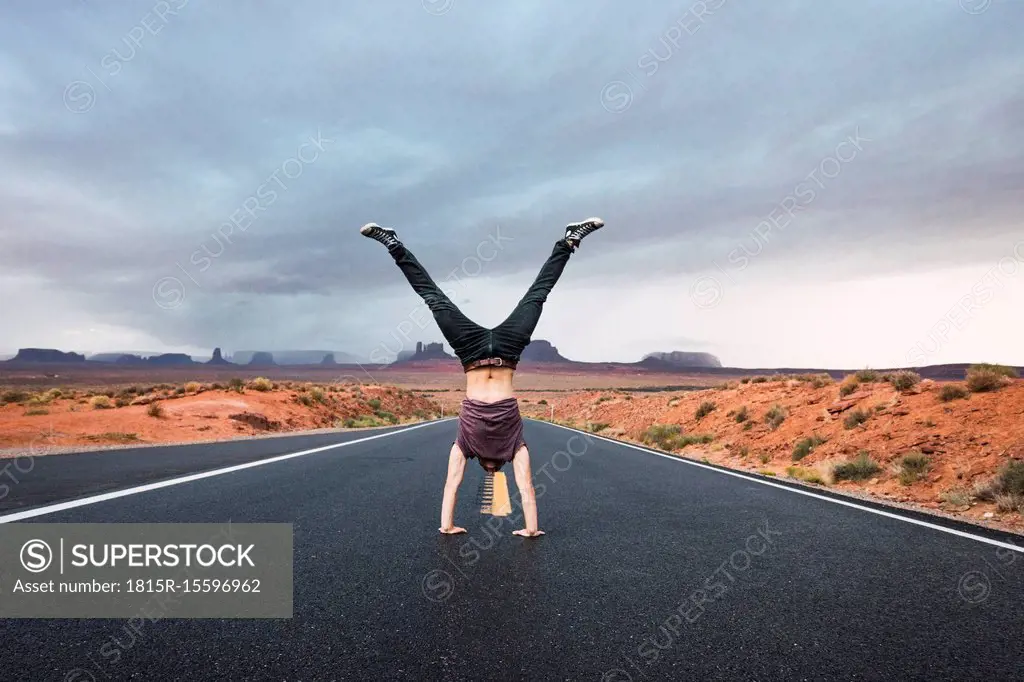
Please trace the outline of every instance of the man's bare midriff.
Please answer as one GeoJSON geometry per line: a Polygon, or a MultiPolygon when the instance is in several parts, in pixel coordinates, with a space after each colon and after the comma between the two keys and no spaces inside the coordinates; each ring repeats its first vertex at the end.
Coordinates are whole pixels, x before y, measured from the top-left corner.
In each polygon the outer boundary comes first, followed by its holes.
{"type": "Polygon", "coordinates": [[[514,370],[507,367],[482,367],[466,372],[467,387],[466,392],[467,398],[488,403],[496,402],[513,396],[513,380],[514,370]]]}

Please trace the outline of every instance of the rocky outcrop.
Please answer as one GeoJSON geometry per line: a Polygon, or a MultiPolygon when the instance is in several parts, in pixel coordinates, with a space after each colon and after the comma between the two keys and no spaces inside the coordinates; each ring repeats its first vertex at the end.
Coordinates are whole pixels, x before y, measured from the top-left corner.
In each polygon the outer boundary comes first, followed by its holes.
{"type": "Polygon", "coordinates": [[[277,366],[272,353],[260,351],[261,352],[255,352],[248,364],[250,366],[277,366]]]}
{"type": "Polygon", "coordinates": [[[217,365],[221,366],[233,364],[223,358],[221,348],[216,347],[213,352],[212,358],[204,364],[211,365],[217,365]]]}
{"type": "Polygon", "coordinates": [[[534,340],[522,351],[521,358],[522,361],[540,362],[569,362],[568,359],[560,355],[556,347],[546,340],[534,340]]]}
{"type": "Polygon", "coordinates": [[[17,355],[7,362],[56,363],[76,363],[85,361],[85,355],[72,352],[63,352],[55,349],[23,348],[18,351],[17,355]]]}
{"type": "Polygon", "coordinates": [[[673,352],[658,352],[650,353],[643,358],[640,364],[654,364],[661,362],[677,367],[694,368],[718,368],[722,367],[720,360],[715,356],[709,353],[697,352],[671,351],[673,352]]]}
{"type": "Polygon", "coordinates": [[[146,360],[142,356],[131,354],[121,354],[114,360],[114,364],[123,365],[141,365],[146,364],[146,360]]]}
{"type": "Polygon", "coordinates": [[[326,366],[332,366],[337,365],[334,354],[332,353],[326,353],[320,363],[321,365],[326,366]]]}
{"type": "Polygon", "coordinates": [[[191,365],[195,364],[191,357],[187,354],[173,353],[167,353],[147,358],[146,363],[155,366],[176,366],[191,365]]]}
{"type": "Polygon", "coordinates": [[[450,355],[444,351],[443,343],[437,342],[425,343],[417,342],[416,352],[409,358],[410,361],[429,360],[439,359],[444,360],[455,360],[454,356],[450,355]]]}
{"type": "Polygon", "coordinates": [[[258,431],[273,431],[281,428],[281,422],[271,420],[263,414],[251,412],[244,412],[242,413],[230,415],[229,419],[243,423],[258,431]]]}

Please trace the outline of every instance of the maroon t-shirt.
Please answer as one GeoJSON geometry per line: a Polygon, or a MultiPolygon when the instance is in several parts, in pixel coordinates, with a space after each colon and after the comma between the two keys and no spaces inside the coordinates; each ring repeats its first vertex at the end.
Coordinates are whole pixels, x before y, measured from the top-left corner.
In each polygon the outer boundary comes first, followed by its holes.
{"type": "Polygon", "coordinates": [[[511,462],[519,448],[525,444],[523,437],[523,424],[516,398],[512,397],[492,403],[469,399],[463,400],[459,417],[458,434],[456,443],[467,458],[477,457],[511,462]]]}

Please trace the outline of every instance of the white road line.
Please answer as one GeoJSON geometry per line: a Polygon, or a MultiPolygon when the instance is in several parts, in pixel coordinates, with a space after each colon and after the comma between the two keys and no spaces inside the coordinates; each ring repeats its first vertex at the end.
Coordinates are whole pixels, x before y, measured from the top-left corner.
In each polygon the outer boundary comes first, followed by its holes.
{"type": "Polygon", "coordinates": [[[1018,552],[1024,553],[1024,547],[992,539],[928,522],[873,508],[855,503],[776,483],[741,473],[717,468],[683,458],[658,452],[629,443],[549,422],[530,419],[538,422],[561,428],[593,438],[601,439],[614,444],[638,450],[645,453],[662,457],[678,462],[763,485],[798,494],[897,520],[1018,552]]]}
{"type": "Polygon", "coordinates": [[[0,516],[0,523],[9,523],[114,499],[227,474],[234,472],[356,444],[403,433],[435,424],[450,421],[455,418],[450,418],[427,422],[398,430],[316,448],[208,471],[167,480],[124,489],[8,514],[0,516]]]}

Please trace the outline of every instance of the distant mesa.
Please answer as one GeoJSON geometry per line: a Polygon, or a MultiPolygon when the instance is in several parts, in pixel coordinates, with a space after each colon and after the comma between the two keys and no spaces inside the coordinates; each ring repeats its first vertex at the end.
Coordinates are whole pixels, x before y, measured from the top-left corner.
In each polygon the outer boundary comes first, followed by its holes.
{"type": "Polygon", "coordinates": [[[204,364],[211,365],[215,365],[222,366],[231,365],[232,363],[228,361],[223,358],[221,348],[218,347],[214,349],[213,354],[210,360],[204,364]]]}
{"type": "Polygon", "coordinates": [[[334,353],[326,353],[320,363],[321,365],[328,366],[333,366],[338,364],[335,360],[334,353]]]}
{"type": "Polygon", "coordinates": [[[155,366],[185,366],[195,364],[190,355],[178,353],[170,353],[153,356],[146,359],[147,364],[155,366]]]}
{"type": "Polygon", "coordinates": [[[250,366],[276,366],[277,364],[274,359],[273,353],[260,351],[254,353],[247,364],[250,366]]]}
{"type": "Polygon", "coordinates": [[[416,351],[412,350],[403,350],[398,353],[396,362],[401,362],[410,360],[414,356],[416,351]]]}
{"type": "Polygon", "coordinates": [[[274,364],[279,366],[292,365],[317,365],[322,364],[324,357],[329,354],[333,355],[336,364],[355,364],[361,362],[361,359],[354,355],[336,350],[325,349],[323,350],[283,350],[261,351],[245,350],[235,351],[231,357],[231,362],[241,365],[252,364],[253,357],[258,353],[268,353],[273,356],[274,364]]]}
{"type": "Polygon", "coordinates": [[[395,362],[410,362],[432,360],[455,360],[454,356],[447,354],[444,349],[443,343],[439,342],[430,342],[425,344],[422,342],[417,342],[415,351],[408,355],[409,351],[404,351],[399,354],[399,359],[395,362]]]}
{"type": "MultiPolygon", "coordinates": [[[[134,354],[120,354],[113,362],[118,365],[143,365],[147,364],[145,358],[134,354]]],[[[105,359],[100,361],[107,362],[105,359]]]]}
{"type": "Polygon", "coordinates": [[[560,355],[556,347],[546,340],[534,340],[524,349],[521,355],[521,361],[540,362],[570,362],[568,359],[560,355]]]}
{"type": "Polygon", "coordinates": [[[55,363],[72,363],[85,362],[86,359],[84,355],[72,352],[64,352],[55,349],[23,348],[8,362],[55,363]]]}
{"type": "Polygon", "coordinates": [[[698,352],[671,351],[673,352],[655,352],[647,354],[641,361],[641,365],[656,367],[665,364],[675,367],[696,368],[718,368],[722,367],[720,360],[713,354],[698,352]]]}

